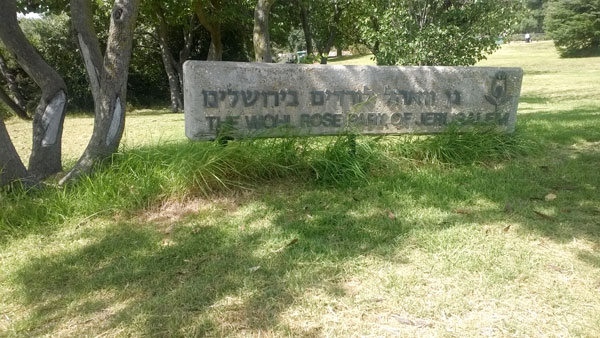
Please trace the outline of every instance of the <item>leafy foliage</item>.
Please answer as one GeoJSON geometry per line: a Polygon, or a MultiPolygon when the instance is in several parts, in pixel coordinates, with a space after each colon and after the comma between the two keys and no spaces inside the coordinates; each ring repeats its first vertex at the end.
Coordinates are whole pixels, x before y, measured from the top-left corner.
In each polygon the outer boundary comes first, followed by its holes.
{"type": "Polygon", "coordinates": [[[512,26],[516,23],[518,10],[522,7],[519,1],[467,1],[403,0],[383,1],[375,0],[368,2],[368,6],[357,6],[361,10],[360,23],[361,34],[372,49],[378,64],[389,65],[472,65],[484,58],[486,53],[490,53],[498,48],[496,42],[497,38],[509,33],[512,26]]]}
{"type": "Polygon", "coordinates": [[[568,57],[600,55],[600,0],[555,0],[549,3],[545,25],[546,31],[554,41],[557,48],[562,57],[568,57]]]}
{"type": "MultiPolygon", "coordinates": [[[[69,105],[74,108],[85,109],[93,107],[93,100],[91,96],[84,67],[76,45],[71,33],[71,22],[69,17],[65,14],[51,14],[45,16],[41,19],[25,19],[21,20],[20,24],[27,38],[43,57],[63,78],[69,90],[69,105]]],[[[35,107],[37,98],[29,102],[29,107],[35,107]]],[[[31,94],[37,93],[37,87],[35,87],[29,89],[31,94]]]]}
{"type": "Polygon", "coordinates": [[[542,33],[544,24],[545,15],[544,8],[548,0],[524,0],[524,14],[521,21],[516,28],[517,32],[522,33],[542,33]]]}

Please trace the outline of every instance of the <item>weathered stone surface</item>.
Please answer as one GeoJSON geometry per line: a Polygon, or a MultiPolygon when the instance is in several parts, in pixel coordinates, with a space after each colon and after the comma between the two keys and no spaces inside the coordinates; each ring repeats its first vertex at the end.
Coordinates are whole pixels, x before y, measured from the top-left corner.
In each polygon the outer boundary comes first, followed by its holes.
{"type": "Polygon", "coordinates": [[[493,126],[499,130],[510,132],[514,131],[523,70],[518,68],[361,66],[268,64],[227,62],[189,61],[184,65],[186,135],[193,140],[214,139],[220,132],[235,137],[273,137],[291,135],[332,135],[348,132],[369,134],[437,133],[454,124],[464,129],[493,126]]]}

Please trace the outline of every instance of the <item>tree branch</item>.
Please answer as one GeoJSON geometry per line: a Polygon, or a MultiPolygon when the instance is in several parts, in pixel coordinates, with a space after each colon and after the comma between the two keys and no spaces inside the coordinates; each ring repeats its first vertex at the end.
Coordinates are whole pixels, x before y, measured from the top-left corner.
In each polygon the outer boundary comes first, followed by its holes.
{"type": "Polygon", "coordinates": [[[20,107],[10,96],[6,94],[6,93],[1,86],[0,89],[0,100],[4,102],[17,116],[25,120],[31,120],[31,118],[27,113],[27,112],[20,107]]]}
{"type": "Polygon", "coordinates": [[[86,69],[94,100],[96,102],[98,99],[97,95],[100,89],[100,80],[103,70],[103,57],[101,51],[99,42],[94,27],[92,19],[93,15],[90,1],[86,0],[71,0],[71,19],[79,45],[86,69]]]}

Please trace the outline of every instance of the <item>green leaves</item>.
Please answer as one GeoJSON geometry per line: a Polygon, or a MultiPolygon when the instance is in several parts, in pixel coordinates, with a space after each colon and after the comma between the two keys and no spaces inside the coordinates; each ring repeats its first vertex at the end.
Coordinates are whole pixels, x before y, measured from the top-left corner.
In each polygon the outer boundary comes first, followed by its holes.
{"type": "Polygon", "coordinates": [[[384,14],[372,19],[370,24],[364,25],[364,21],[359,21],[369,45],[378,47],[372,50],[379,65],[473,65],[487,54],[497,49],[496,38],[508,34],[517,18],[517,11],[521,8],[520,1],[477,1],[443,2],[431,0],[396,0],[383,3],[376,0],[371,0],[369,8],[365,9],[363,16],[378,11],[384,14]]]}
{"type": "Polygon", "coordinates": [[[600,55],[600,0],[555,0],[549,3],[546,15],[545,28],[550,37],[553,39],[558,50],[562,57],[568,57],[600,55]]]}

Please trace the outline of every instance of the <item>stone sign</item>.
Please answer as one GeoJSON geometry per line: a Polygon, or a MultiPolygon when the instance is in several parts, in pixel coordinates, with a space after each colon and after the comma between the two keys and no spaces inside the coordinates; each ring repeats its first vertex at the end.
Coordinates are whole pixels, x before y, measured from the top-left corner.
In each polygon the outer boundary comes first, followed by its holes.
{"type": "Polygon", "coordinates": [[[523,71],[518,68],[366,66],[272,64],[225,62],[187,61],[184,67],[185,123],[187,137],[193,140],[211,140],[221,133],[234,137],[275,137],[295,135],[334,135],[347,132],[370,134],[437,133],[452,125],[467,129],[492,126],[499,131],[514,132],[523,71]]]}

